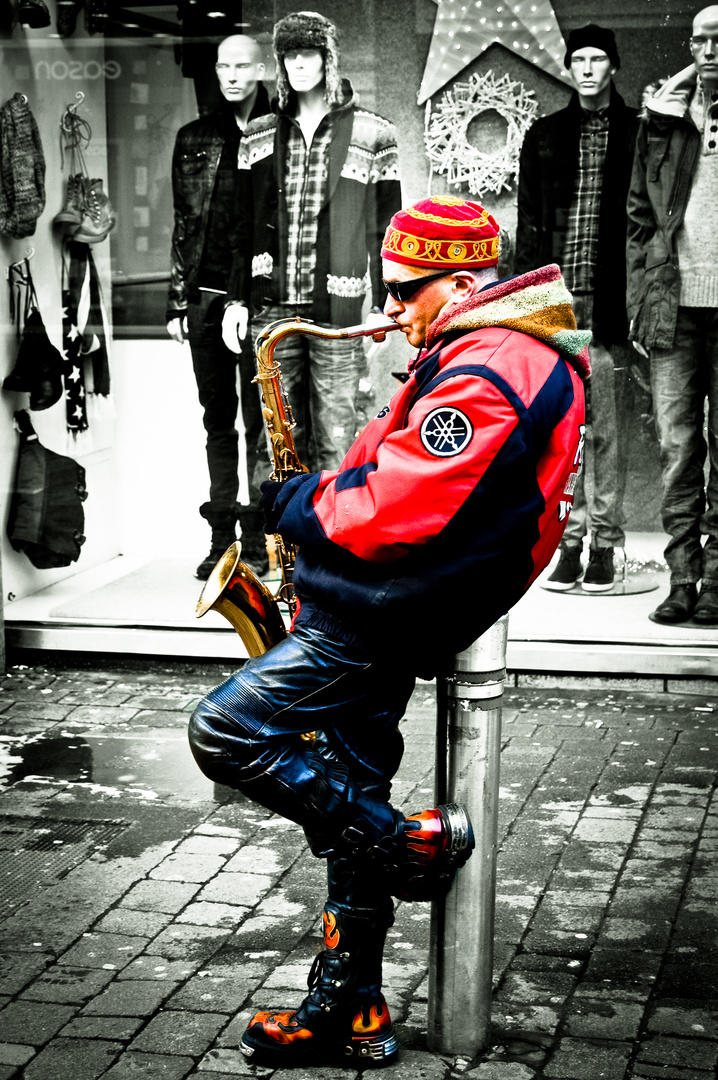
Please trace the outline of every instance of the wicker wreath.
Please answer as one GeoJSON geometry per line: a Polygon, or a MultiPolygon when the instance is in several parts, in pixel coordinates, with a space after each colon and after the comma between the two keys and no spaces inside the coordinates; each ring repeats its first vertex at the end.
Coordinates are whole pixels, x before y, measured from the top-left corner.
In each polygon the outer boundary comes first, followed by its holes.
{"type": "Polygon", "coordinates": [[[491,70],[484,75],[472,74],[467,82],[455,84],[452,90],[444,93],[435,111],[431,112],[431,101],[427,102],[425,120],[425,144],[432,170],[446,176],[448,183],[454,185],[468,184],[471,194],[480,194],[487,190],[496,193],[509,186],[518,173],[520,149],[526,132],[536,117],[537,107],[532,91],[526,89],[523,84],[512,81],[506,73],[498,81],[491,70]],[[492,153],[485,153],[467,140],[470,122],[486,111],[496,111],[507,124],[507,138],[504,146],[492,153]]]}

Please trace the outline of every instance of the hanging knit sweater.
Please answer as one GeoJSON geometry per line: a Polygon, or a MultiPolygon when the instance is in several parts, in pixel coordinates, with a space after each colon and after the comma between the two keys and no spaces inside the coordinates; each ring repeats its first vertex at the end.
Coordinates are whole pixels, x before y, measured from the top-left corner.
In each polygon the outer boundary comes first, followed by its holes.
{"type": "Polygon", "coordinates": [[[45,206],[45,160],[38,127],[24,95],[17,93],[0,109],[0,232],[15,238],[23,238],[34,234],[37,220],[45,206]]]}

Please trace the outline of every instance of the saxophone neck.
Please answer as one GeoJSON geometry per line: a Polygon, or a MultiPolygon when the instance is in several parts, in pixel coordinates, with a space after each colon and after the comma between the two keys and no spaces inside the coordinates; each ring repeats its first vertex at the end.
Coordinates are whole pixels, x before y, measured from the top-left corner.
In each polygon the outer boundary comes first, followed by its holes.
{"type": "Polygon", "coordinates": [[[361,337],[372,337],[379,341],[389,332],[400,329],[397,323],[387,320],[386,324],[375,325],[361,324],[344,328],[327,328],[319,326],[310,320],[299,318],[289,318],[276,321],[267,325],[260,333],[256,342],[256,355],[259,379],[274,376],[273,354],[277,344],[286,337],[297,334],[303,334],[333,340],[361,337]]]}

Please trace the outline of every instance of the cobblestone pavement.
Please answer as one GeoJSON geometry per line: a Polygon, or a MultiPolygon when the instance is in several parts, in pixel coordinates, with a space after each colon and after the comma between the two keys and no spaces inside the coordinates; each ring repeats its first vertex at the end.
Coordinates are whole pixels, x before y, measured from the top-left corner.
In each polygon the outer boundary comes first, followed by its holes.
{"type": "MultiPolygon", "coordinates": [[[[224,676],[223,667],[163,663],[84,670],[64,665],[12,668],[0,685],[0,734],[7,785],[0,788],[0,1080],[70,1080],[269,1076],[272,1071],[250,1067],[238,1049],[239,1034],[255,1008],[297,1005],[319,940],[318,914],[324,897],[323,867],[306,852],[299,829],[206,782],[191,760],[183,731],[195,701],[224,676]]],[[[674,684],[668,693],[659,682],[585,683],[524,678],[505,694],[504,703],[493,1026],[491,1045],[473,1061],[432,1054],[426,1050],[428,905],[401,904],[386,949],[385,992],[403,1044],[402,1057],[387,1075],[404,1080],[437,1080],[460,1075],[482,1080],[621,1080],[628,1077],[703,1080],[715,1075],[718,1052],[718,944],[716,940],[718,805],[715,795],[718,731],[718,683],[674,684]]],[[[420,683],[403,726],[407,747],[394,799],[409,812],[432,803],[434,686],[420,683]]],[[[333,1067],[295,1071],[292,1076],[352,1077],[356,1072],[333,1067]]]]}

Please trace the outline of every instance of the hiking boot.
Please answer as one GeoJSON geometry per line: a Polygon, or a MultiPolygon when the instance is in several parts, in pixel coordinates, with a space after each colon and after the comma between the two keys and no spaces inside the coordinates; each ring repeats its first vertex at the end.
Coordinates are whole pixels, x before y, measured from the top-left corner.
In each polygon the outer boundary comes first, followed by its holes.
{"type": "Polygon", "coordinates": [[[116,223],[116,216],[107,196],[102,187],[102,180],[98,178],[92,179],[83,178],[83,211],[81,223],[77,231],[72,237],[76,241],[91,244],[97,243],[104,240],[116,223]]]}
{"type": "Polygon", "coordinates": [[[323,912],[325,950],[315,957],[308,978],[308,995],[297,1009],[257,1012],[240,1039],[240,1050],[254,1064],[278,1068],[339,1061],[349,1064],[382,1067],[393,1064],[398,1056],[398,1043],[386,1002],[381,992],[381,956],[388,926],[394,921],[391,911],[349,907],[328,899],[323,912]]]}
{"type": "Polygon", "coordinates": [[[453,880],[455,872],[467,862],[475,847],[474,832],[466,810],[458,804],[452,803],[408,816],[404,823],[405,850],[389,873],[389,890],[392,896],[409,901],[424,901],[436,899],[447,892],[453,880]]]}
{"type": "Polygon", "coordinates": [[[718,626],[718,589],[711,587],[703,586],[700,591],[693,613],[693,618],[695,622],[701,625],[712,626],[718,626]]]}
{"type": "Polygon", "coordinates": [[[62,225],[74,225],[76,229],[82,224],[83,216],[84,199],[83,178],[82,174],[68,176],[64,206],[54,217],[53,224],[62,225]]]}
{"type": "Polygon", "coordinates": [[[235,540],[234,530],[229,531],[217,530],[212,530],[212,536],[211,547],[209,553],[196,569],[195,574],[197,579],[204,581],[208,579],[212,571],[220,559],[235,540]]]}
{"type": "Polygon", "coordinates": [[[550,576],[544,583],[545,588],[555,591],[568,591],[576,585],[582,573],[581,554],[581,548],[565,548],[560,551],[559,561],[550,576]]]}
{"type": "Polygon", "coordinates": [[[653,618],[657,623],[670,624],[683,623],[690,619],[696,606],[697,598],[697,589],[694,583],[689,584],[672,586],[668,597],[653,611],[653,618]]]}
{"type": "Polygon", "coordinates": [[[582,590],[589,592],[604,592],[613,589],[615,574],[613,556],[613,548],[592,548],[589,553],[589,560],[582,583],[582,590]]]}

